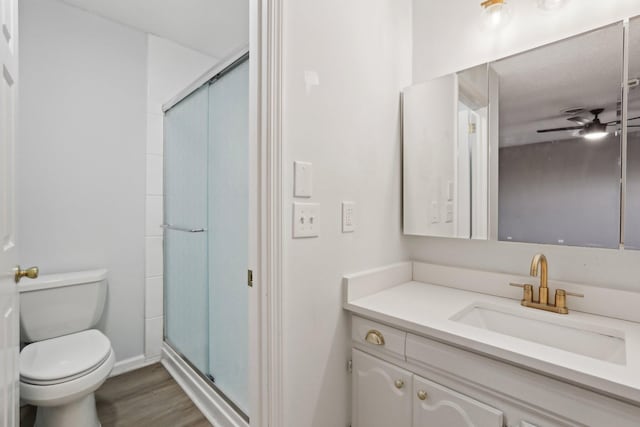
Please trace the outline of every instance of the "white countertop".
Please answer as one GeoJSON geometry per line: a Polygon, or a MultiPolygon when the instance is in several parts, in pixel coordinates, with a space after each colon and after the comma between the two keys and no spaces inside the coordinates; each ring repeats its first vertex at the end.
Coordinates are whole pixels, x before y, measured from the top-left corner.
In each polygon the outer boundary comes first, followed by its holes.
{"type": "Polygon", "coordinates": [[[478,353],[515,364],[525,368],[594,390],[640,404],[640,323],[573,311],[568,316],[522,307],[517,300],[415,281],[409,281],[380,290],[380,285],[371,295],[361,295],[351,292],[356,298],[349,299],[349,278],[347,278],[345,308],[353,313],[429,338],[433,338],[478,353]],[[609,328],[622,331],[626,341],[626,364],[620,364],[604,361],[461,323],[449,318],[476,303],[488,304],[510,310],[526,310],[536,312],[535,318],[561,322],[578,322],[600,328],[609,328]]]}

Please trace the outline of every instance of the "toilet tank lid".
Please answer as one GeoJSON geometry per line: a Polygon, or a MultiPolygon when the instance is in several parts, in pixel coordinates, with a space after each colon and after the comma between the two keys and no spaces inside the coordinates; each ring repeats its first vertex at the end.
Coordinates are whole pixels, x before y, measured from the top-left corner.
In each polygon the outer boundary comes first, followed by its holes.
{"type": "Polygon", "coordinates": [[[96,269],[94,270],[88,270],[84,271],[41,275],[38,278],[29,280],[25,279],[21,280],[17,287],[19,292],[29,292],[44,289],[61,287],[75,285],[85,283],[91,283],[101,281],[107,278],[107,269],[96,269]]]}

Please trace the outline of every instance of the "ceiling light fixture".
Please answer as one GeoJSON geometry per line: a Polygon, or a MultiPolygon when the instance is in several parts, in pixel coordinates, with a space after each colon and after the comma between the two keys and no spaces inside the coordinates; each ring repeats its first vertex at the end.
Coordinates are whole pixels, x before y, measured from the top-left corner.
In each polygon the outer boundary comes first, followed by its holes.
{"type": "Polygon", "coordinates": [[[537,0],[538,7],[541,9],[549,11],[556,10],[562,8],[567,2],[567,0],[537,0]]]}
{"type": "Polygon", "coordinates": [[[585,139],[592,140],[598,140],[603,138],[607,136],[608,132],[606,130],[606,124],[599,124],[593,126],[589,129],[585,129],[584,135],[583,135],[585,139]]]}
{"type": "Polygon", "coordinates": [[[598,140],[603,138],[608,135],[607,127],[607,123],[602,123],[598,117],[599,113],[595,115],[595,118],[592,122],[585,124],[584,129],[579,132],[585,139],[592,140],[598,140]]]}
{"type": "Polygon", "coordinates": [[[486,0],[481,3],[481,7],[483,8],[483,19],[485,27],[492,29],[496,29],[507,25],[511,17],[511,8],[505,0],[486,0]]]}

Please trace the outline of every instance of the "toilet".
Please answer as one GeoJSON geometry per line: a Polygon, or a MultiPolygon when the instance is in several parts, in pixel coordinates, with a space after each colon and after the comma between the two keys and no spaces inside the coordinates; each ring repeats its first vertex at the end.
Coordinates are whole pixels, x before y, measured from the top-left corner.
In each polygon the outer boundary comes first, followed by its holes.
{"type": "Polygon", "coordinates": [[[101,425],[97,416],[94,393],[108,377],[115,363],[115,356],[109,340],[103,333],[93,328],[100,319],[105,304],[107,288],[107,269],[58,274],[43,275],[34,280],[20,282],[18,288],[20,295],[20,327],[21,341],[26,344],[20,353],[20,397],[23,402],[37,406],[35,427],[53,427],[70,426],[97,427],[101,425]]]}

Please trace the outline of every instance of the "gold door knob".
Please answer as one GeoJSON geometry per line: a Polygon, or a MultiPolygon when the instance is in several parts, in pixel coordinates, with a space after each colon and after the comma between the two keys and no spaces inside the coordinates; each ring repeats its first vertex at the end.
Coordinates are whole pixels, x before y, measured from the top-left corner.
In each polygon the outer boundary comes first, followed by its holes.
{"type": "Polygon", "coordinates": [[[385,341],[383,336],[381,332],[372,329],[368,331],[366,335],[365,340],[369,343],[376,345],[385,345],[385,341]]]}
{"type": "Polygon", "coordinates": [[[399,379],[395,380],[394,384],[396,388],[401,389],[404,387],[404,381],[402,379],[399,379]]]}
{"type": "Polygon", "coordinates": [[[31,267],[24,270],[21,269],[19,265],[15,268],[15,272],[14,277],[15,283],[18,283],[23,277],[27,277],[28,278],[33,279],[37,278],[39,274],[39,270],[38,267],[31,267]]]}
{"type": "Polygon", "coordinates": [[[418,398],[421,400],[426,400],[428,396],[426,391],[422,390],[419,390],[417,393],[418,398]]]}

